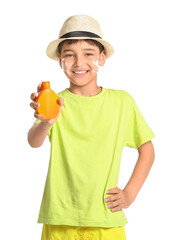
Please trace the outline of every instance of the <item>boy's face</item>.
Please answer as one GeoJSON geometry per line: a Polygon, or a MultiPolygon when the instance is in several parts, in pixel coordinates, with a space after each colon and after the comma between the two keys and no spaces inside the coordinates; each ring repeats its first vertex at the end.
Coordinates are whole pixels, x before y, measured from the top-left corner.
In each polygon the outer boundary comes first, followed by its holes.
{"type": "Polygon", "coordinates": [[[72,84],[78,86],[84,86],[88,84],[92,81],[96,82],[97,78],[97,74],[99,67],[99,66],[103,66],[106,60],[105,54],[103,51],[101,54],[99,48],[95,45],[91,45],[88,43],[84,41],[78,41],[77,43],[69,44],[66,41],[63,45],[61,50],[61,54],[59,56],[59,62],[61,67],[66,75],[69,79],[72,84]]]}

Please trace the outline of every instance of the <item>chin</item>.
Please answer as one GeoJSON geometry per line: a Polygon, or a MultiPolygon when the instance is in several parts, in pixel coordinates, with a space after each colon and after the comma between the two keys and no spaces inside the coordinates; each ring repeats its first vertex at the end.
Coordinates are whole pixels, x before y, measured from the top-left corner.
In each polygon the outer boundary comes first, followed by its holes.
{"type": "Polygon", "coordinates": [[[81,82],[71,81],[70,82],[74,87],[74,85],[78,87],[83,87],[89,84],[91,81],[87,81],[85,82],[81,80],[81,82]]]}

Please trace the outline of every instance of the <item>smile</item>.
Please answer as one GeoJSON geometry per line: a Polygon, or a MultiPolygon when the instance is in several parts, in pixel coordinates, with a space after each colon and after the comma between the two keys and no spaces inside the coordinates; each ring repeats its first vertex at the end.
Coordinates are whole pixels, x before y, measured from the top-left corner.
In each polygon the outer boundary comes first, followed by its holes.
{"type": "Polygon", "coordinates": [[[73,73],[78,74],[84,74],[88,72],[90,70],[86,71],[73,71],[73,73]]]}

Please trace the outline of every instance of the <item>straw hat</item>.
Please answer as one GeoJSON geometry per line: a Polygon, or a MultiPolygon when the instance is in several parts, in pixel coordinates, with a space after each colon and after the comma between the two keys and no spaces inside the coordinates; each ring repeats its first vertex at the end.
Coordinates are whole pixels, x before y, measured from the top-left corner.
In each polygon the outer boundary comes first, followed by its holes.
{"type": "Polygon", "coordinates": [[[57,48],[60,42],[61,42],[68,39],[90,39],[95,40],[99,42],[104,46],[106,54],[106,58],[110,57],[114,52],[113,47],[107,41],[103,40],[103,38],[102,31],[98,22],[93,18],[89,16],[85,15],[75,15],[70,17],[64,22],[64,23],[59,33],[59,37],[58,39],[53,41],[49,44],[47,48],[47,52],[46,52],[48,56],[49,57],[55,60],[58,60],[57,53],[57,48]]]}

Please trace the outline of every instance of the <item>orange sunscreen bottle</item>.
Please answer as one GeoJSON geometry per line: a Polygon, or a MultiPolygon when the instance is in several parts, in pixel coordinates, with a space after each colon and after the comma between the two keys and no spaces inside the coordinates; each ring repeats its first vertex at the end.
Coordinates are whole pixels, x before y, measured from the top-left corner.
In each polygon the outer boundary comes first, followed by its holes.
{"type": "Polygon", "coordinates": [[[56,118],[59,112],[59,109],[60,107],[57,100],[58,100],[58,97],[56,93],[51,89],[50,88],[50,83],[49,81],[47,82],[42,82],[41,89],[40,93],[38,94],[36,102],[40,104],[40,105],[37,109],[37,113],[43,115],[45,120],[52,119],[56,118]]]}

